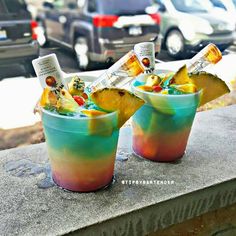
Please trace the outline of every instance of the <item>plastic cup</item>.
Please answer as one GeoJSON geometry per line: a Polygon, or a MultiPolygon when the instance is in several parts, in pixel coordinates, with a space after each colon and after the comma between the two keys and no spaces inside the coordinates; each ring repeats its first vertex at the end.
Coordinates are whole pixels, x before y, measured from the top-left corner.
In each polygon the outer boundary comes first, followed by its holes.
{"type": "Polygon", "coordinates": [[[117,113],[115,112],[96,117],[72,117],[59,115],[45,110],[42,111],[42,119],[52,172],[52,176],[55,183],[61,187],[68,190],[80,192],[88,192],[97,190],[109,185],[112,180],[114,172],[114,167],[119,131],[117,127],[117,113]]]}
{"type": "Polygon", "coordinates": [[[136,94],[142,98],[147,102],[134,114],[132,122],[133,138],[133,143],[132,145],[134,153],[139,156],[153,161],[162,162],[168,162],[175,161],[183,156],[185,152],[188,139],[199,102],[200,92],[191,94],[177,95],[167,95],[142,91],[136,88],[133,82],[132,88],[135,94],[136,94]]]}

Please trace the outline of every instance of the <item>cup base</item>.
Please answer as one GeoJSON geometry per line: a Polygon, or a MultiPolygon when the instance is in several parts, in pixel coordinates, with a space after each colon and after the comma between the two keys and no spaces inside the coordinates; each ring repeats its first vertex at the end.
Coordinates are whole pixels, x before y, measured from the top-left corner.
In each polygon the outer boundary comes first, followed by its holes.
{"type": "Polygon", "coordinates": [[[178,163],[179,163],[181,159],[182,159],[186,152],[185,150],[184,153],[179,156],[172,159],[169,159],[165,160],[164,158],[154,158],[152,159],[144,157],[136,153],[133,149],[132,147],[132,151],[135,156],[142,159],[154,162],[169,163],[173,163],[171,164],[178,163]]]}
{"type": "Polygon", "coordinates": [[[84,193],[95,192],[100,191],[106,189],[112,185],[115,181],[115,176],[113,175],[110,181],[105,185],[96,189],[86,190],[76,190],[67,188],[62,186],[57,183],[53,177],[52,178],[53,181],[57,187],[65,191],[69,192],[80,193],[84,193]]]}

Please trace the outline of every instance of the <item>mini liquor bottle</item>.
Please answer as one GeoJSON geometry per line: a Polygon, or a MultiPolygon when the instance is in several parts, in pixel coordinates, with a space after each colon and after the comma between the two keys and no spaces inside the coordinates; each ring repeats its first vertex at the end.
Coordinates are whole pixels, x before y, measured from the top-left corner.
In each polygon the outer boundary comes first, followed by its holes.
{"type": "Polygon", "coordinates": [[[191,73],[195,73],[202,70],[207,66],[211,64],[215,64],[219,62],[222,58],[222,56],[221,52],[217,47],[217,46],[211,43],[205,47],[191,59],[190,60],[187,64],[188,71],[191,73]]]}
{"type": "Polygon", "coordinates": [[[135,77],[144,72],[144,69],[134,51],[133,50],[129,52],[119,60],[107,70],[96,80],[88,86],[85,90],[87,93],[91,93],[99,89],[106,87],[117,87],[121,88],[134,79],[135,77]]]}

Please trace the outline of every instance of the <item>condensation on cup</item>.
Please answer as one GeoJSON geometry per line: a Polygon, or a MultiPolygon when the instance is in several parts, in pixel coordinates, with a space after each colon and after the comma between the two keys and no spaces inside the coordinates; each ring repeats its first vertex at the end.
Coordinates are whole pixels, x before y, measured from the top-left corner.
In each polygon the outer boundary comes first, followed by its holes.
{"type": "Polygon", "coordinates": [[[134,46],[134,51],[138,58],[144,68],[145,71],[144,72],[145,74],[149,74],[153,72],[155,68],[155,44],[152,42],[142,42],[144,43],[139,43],[134,46]]]}
{"type": "Polygon", "coordinates": [[[49,87],[51,91],[53,91],[56,93],[60,91],[64,86],[68,90],[67,85],[64,80],[64,72],[62,71],[57,58],[55,54],[51,54],[34,60],[32,62],[35,72],[40,81],[40,83],[43,89],[47,87],[49,87]]]}

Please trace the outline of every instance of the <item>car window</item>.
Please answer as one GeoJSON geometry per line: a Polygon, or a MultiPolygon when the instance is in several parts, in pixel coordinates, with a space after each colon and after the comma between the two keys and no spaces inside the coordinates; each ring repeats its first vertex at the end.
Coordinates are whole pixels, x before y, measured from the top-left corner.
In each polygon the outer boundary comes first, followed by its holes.
{"type": "Polygon", "coordinates": [[[10,14],[15,13],[26,12],[27,10],[25,2],[22,0],[0,0],[0,14],[10,14]]]}
{"type": "Polygon", "coordinates": [[[236,0],[233,0],[233,4],[235,5],[236,8],[236,0]]]}
{"type": "Polygon", "coordinates": [[[58,9],[63,9],[64,8],[66,3],[65,2],[64,0],[54,0],[53,2],[54,8],[60,10],[58,9]]]}
{"type": "Polygon", "coordinates": [[[205,13],[209,12],[212,8],[213,6],[211,2],[206,0],[205,1],[199,0],[171,0],[172,3],[176,9],[177,10],[183,12],[191,12],[189,13],[200,12],[205,13]]]}
{"type": "Polygon", "coordinates": [[[221,9],[227,10],[225,6],[222,2],[221,0],[211,0],[211,3],[216,7],[223,8],[221,9]]]}
{"type": "Polygon", "coordinates": [[[139,0],[141,1],[133,0],[97,0],[99,11],[100,13],[105,14],[124,15],[122,14],[144,14],[145,12],[145,8],[152,5],[153,0],[139,0]]]}
{"type": "Polygon", "coordinates": [[[97,4],[96,0],[92,0],[88,1],[88,12],[92,12],[90,13],[95,12],[97,11],[97,4]]]}
{"type": "Polygon", "coordinates": [[[24,0],[0,0],[0,19],[2,20],[6,20],[14,18],[15,19],[30,18],[30,14],[27,9],[27,7],[24,0]]]}

